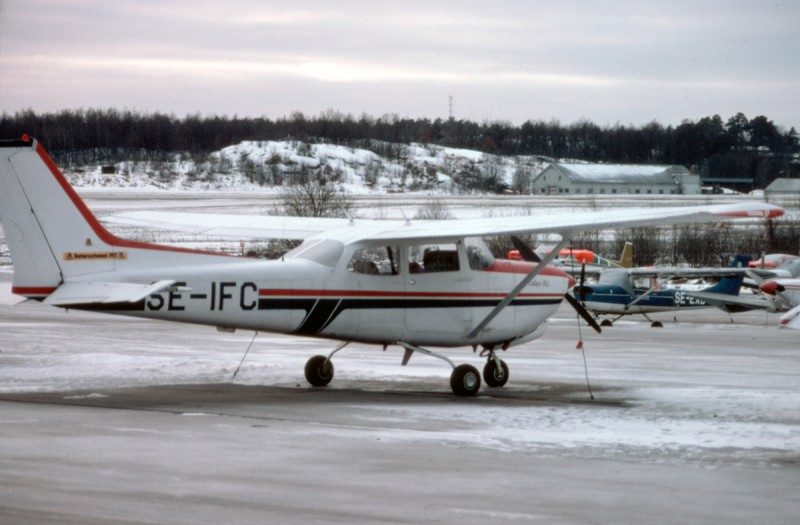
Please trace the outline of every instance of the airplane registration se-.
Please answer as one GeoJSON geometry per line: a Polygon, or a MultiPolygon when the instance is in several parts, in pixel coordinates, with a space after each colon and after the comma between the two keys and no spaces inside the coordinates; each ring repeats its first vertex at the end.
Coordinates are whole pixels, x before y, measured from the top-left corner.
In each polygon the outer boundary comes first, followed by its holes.
{"type": "Polygon", "coordinates": [[[509,217],[451,221],[330,219],[286,217],[219,217],[219,227],[281,238],[304,239],[302,243],[277,261],[249,258],[127,240],[111,234],[85,205],[37,140],[23,136],[22,140],[0,141],[0,217],[14,267],[13,293],[54,306],[214,326],[224,329],[241,329],[316,337],[339,342],[328,355],[311,356],[305,367],[305,377],[312,386],[326,386],[334,376],[332,356],[351,342],[402,346],[404,363],[416,352],[443,359],[453,368],[449,382],[455,395],[472,396],[480,390],[481,374],[473,365],[453,363],[439,348],[471,347],[487,357],[482,379],[491,387],[501,387],[509,378],[509,369],[496,352],[539,338],[575,280],[550,262],[577,232],[614,228],[779,217],[783,209],[759,202],[704,206],[622,209],[532,217],[509,217]],[[494,259],[482,241],[484,236],[536,234],[559,234],[560,243],[538,263],[494,259]]]}
{"type": "Polygon", "coordinates": [[[622,316],[640,314],[649,320],[654,327],[662,327],[661,321],[654,321],[648,317],[648,313],[715,307],[729,313],[733,313],[757,309],[771,309],[771,303],[765,299],[740,297],[739,293],[745,276],[770,277],[773,271],[749,268],[750,256],[735,255],[728,268],[690,268],[668,267],[617,269],[604,270],[596,283],[576,285],[572,292],[582,305],[596,316],[609,315],[615,319],[604,319],[601,326],[610,326],[622,316]],[[697,289],[670,286],[672,279],[718,279],[716,283],[697,289]]]}

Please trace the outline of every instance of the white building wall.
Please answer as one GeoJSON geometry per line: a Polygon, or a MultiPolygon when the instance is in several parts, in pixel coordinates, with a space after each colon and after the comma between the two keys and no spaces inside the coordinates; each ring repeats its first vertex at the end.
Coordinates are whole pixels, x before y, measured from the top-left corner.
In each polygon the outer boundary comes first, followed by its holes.
{"type": "MultiPolygon", "coordinates": [[[[634,194],[648,195],[697,194],[701,194],[700,180],[699,176],[690,174],[687,169],[686,174],[677,174],[673,177],[669,175],[670,183],[657,182],[651,183],[616,181],[609,181],[601,179],[593,181],[585,180],[574,181],[556,165],[550,165],[535,178],[531,185],[533,194],[585,194],[634,194]]],[[[663,181],[665,176],[663,174],[653,178],[663,181]]]]}

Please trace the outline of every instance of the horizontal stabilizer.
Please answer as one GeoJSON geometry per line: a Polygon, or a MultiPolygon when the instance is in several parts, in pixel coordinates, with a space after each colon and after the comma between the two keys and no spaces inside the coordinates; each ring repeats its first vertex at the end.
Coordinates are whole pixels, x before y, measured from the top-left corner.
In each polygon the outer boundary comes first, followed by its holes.
{"type": "Polygon", "coordinates": [[[94,304],[127,303],[134,303],[142,300],[153,294],[164,290],[174,285],[176,281],[172,280],[162,280],[152,284],[144,284],[117,282],[76,282],[66,283],[61,286],[44,300],[45,304],[56,306],[72,306],[94,304]]]}
{"type": "Polygon", "coordinates": [[[14,294],[12,291],[12,283],[9,281],[0,283],[0,305],[9,306],[22,302],[26,300],[26,298],[19,295],[14,294]]]}

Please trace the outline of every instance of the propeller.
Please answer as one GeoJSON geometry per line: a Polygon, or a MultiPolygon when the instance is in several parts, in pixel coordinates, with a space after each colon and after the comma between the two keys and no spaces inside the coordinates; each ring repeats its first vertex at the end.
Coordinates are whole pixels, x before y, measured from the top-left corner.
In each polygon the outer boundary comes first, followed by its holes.
{"type": "Polygon", "coordinates": [[[511,236],[511,240],[513,245],[520,255],[525,261],[538,263],[541,262],[541,258],[525,243],[517,236],[511,236]]]}
{"type": "MultiPolygon", "coordinates": [[[[567,301],[576,311],[597,333],[601,333],[601,328],[593,317],[580,302],[567,292],[564,297],[567,301]]],[[[518,237],[511,235],[511,240],[514,246],[518,251],[523,260],[530,262],[542,262],[537,254],[518,237]]],[[[585,278],[585,261],[582,266],[580,286],[581,294],[581,298],[583,301],[583,293],[585,278]]]]}

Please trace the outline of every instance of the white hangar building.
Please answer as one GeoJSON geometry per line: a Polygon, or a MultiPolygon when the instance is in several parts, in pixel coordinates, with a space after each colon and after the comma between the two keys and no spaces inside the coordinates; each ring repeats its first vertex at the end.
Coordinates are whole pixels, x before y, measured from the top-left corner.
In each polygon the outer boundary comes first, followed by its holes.
{"type": "Polygon", "coordinates": [[[784,178],[777,178],[765,188],[765,193],[768,195],[800,195],[800,179],[784,178]]]}
{"type": "Polygon", "coordinates": [[[682,166],[674,165],[585,164],[584,164],[552,163],[532,181],[532,193],[537,194],[641,194],[648,195],[701,194],[700,177],[682,166]]]}

